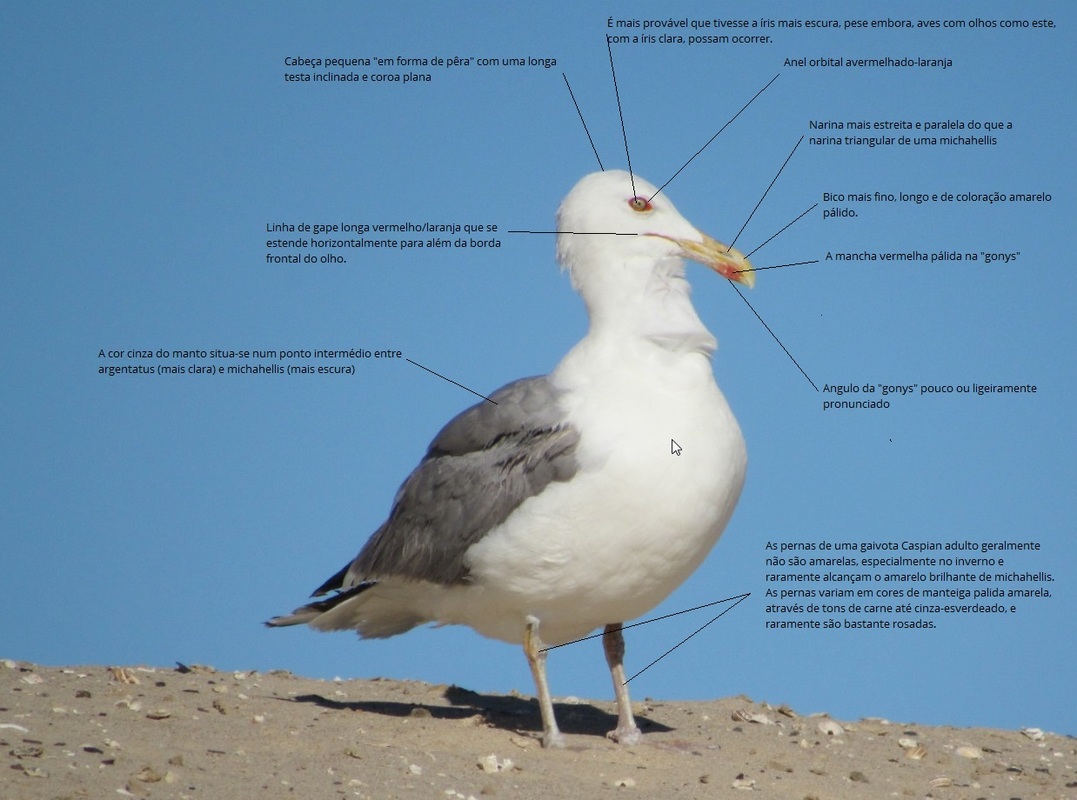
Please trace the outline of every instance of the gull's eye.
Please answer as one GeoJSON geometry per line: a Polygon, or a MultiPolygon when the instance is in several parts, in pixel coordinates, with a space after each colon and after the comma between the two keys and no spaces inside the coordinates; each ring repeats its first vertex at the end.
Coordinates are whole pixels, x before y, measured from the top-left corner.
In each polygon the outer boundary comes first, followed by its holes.
{"type": "Polygon", "coordinates": [[[641,196],[636,196],[628,200],[628,204],[632,210],[639,212],[647,212],[653,210],[653,208],[649,200],[641,196]]]}

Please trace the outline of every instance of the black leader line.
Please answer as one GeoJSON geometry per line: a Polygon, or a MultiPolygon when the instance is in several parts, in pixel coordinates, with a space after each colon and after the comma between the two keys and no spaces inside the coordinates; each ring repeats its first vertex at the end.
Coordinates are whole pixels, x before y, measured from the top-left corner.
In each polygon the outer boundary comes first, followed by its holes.
{"type": "Polygon", "coordinates": [[[770,183],[742,226],[740,230],[729,245],[729,249],[731,249],[758,209],[799,146],[805,136],[802,135],[770,183]]]}
{"type": "Polygon", "coordinates": [[[519,230],[509,230],[505,233],[549,234],[587,235],[603,235],[626,236],[637,236],[642,234],[635,232],[614,232],[562,231],[555,230],[551,231],[519,230]]]}
{"type": "Polygon", "coordinates": [[[765,91],[781,75],[778,73],[761,89],[731,118],[679,169],[648,199],[651,200],[667,186],[698,156],[735,120],[747,109],[749,105],[765,91]]]}
{"type": "Polygon", "coordinates": [[[720,613],[673,647],[651,662],[646,666],[624,681],[622,685],[626,685],[635,678],[657,663],[722,616],[736,607],[741,602],[748,597],[750,593],[739,596],[734,604],[720,613]]]}
{"type": "Polygon", "coordinates": [[[737,286],[730,281],[730,284],[760,322],[794,364],[801,373],[809,382],[818,393],[819,390],[817,386],[808,375],[788,350],[754,308],[737,286]]]}
{"type": "Polygon", "coordinates": [[[765,240],[744,257],[749,258],[756,252],[798,221],[819,205],[815,203],[774,234],[765,240]]]}
{"type": "Polygon", "coordinates": [[[600,167],[600,170],[605,171],[596,147],[590,133],[581,110],[577,102],[566,75],[562,71],[562,76],[568,89],[571,98],[576,109],[590,144],[600,167]]]}
{"type": "MultiPolygon", "coordinates": [[[[668,614],[655,618],[623,626],[621,631],[647,624],[716,605],[734,600],[739,602],[750,595],[751,592],[711,602],[691,608],[668,614]]],[[[604,636],[604,633],[599,633],[568,642],[543,648],[540,652],[544,652],[550,650],[574,644],[588,640],[604,636]]]]}
{"type": "Polygon", "coordinates": [[[798,262],[792,262],[784,264],[765,266],[766,267],[753,266],[751,270],[737,270],[734,272],[742,272],[749,271],[756,272],[768,270],[803,265],[819,263],[818,259],[810,260],[798,262]]]}
{"type": "Polygon", "coordinates": [[[409,358],[405,358],[405,360],[420,368],[469,392],[493,404],[497,405],[497,402],[484,395],[469,388],[416,362],[409,358]]]}
{"type": "Polygon", "coordinates": [[[612,53],[612,49],[609,39],[607,35],[607,46],[609,54],[609,58],[615,93],[625,148],[632,191],[635,198],[636,194],[636,189],[634,179],[634,172],[632,166],[623,114],[612,53]]]}

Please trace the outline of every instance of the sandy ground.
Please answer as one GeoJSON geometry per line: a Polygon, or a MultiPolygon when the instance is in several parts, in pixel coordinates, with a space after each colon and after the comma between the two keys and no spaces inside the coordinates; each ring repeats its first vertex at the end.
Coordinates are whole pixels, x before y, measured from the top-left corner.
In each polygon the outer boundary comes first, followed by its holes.
{"type": "Polygon", "coordinates": [[[51,800],[127,796],[157,798],[461,798],[741,798],[762,797],[826,800],[845,798],[1043,798],[1077,800],[1077,739],[1043,732],[932,727],[874,719],[840,721],[739,698],[702,702],[647,700],[637,704],[645,737],[642,744],[622,748],[603,737],[615,725],[611,702],[560,699],[555,706],[570,746],[564,750],[543,750],[534,738],[541,722],[533,698],[481,694],[461,688],[393,680],[319,681],[280,672],[221,672],[205,666],[48,668],[6,659],[0,665],[0,797],[4,800],[51,800]]]}

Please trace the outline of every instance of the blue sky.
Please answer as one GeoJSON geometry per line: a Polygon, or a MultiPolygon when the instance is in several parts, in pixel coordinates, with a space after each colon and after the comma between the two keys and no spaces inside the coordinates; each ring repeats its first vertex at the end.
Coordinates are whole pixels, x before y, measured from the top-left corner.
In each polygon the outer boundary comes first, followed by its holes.
{"type": "MultiPolygon", "coordinates": [[[[289,610],[352,556],[386,515],[392,495],[441,425],[476,398],[402,360],[359,362],[355,375],[99,375],[102,364],[159,363],[98,357],[101,350],[390,348],[484,395],[516,377],[548,372],[587,328],[583,307],[554,262],[553,237],[504,233],[511,229],[552,230],[554,209],[573,183],[598,166],[564,82],[567,76],[606,168],[624,168],[625,156],[606,43],[607,18],[652,19],[653,4],[548,4],[520,9],[492,3],[422,4],[57,4],[6,3],[0,11],[4,53],[3,220],[0,533],[3,537],[1,655],[51,664],[205,662],[221,668],[289,669],[308,676],[417,678],[485,691],[534,690],[521,652],[463,629],[422,629],[384,642],[262,628],[261,620],[289,610]],[[407,222],[497,225],[499,247],[361,251],[342,264],[267,265],[266,223],[407,222]],[[429,83],[285,83],[286,57],[555,58],[556,66],[420,66],[429,83]]],[[[653,616],[751,591],[749,599],[632,681],[635,696],[700,699],[735,694],[853,718],[866,714],[927,723],[1077,730],[1072,690],[1074,587],[1073,323],[1075,14],[1067,3],[951,4],[889,3],[890,19],[1053,20],[1055,28],[760,29],[768,44],[619,44],[612,46],[633,169],[660,186],[777,74],[778,78],[665,189],[694,225],[728,242],[750,252],[815,203],[819,205],[752,256],[758,267],[817,262],[761,272],[748,300],[789,352],[788,356],[726,282],[692,267],[695,306],[720,343],[714,369],[749,441],[749,479],[733,521],[709,560],[653,616]],[[934,631],[766,631],[766,542],[962,541],[1038,541],[1043,549],[1007,560],[1017,570],[1053,572],[1052,597],[1020,601],[1016,615],[933,615],[934,631]],[[1005,122],[992,145],[816,145],[810,136],[865,134],[812,130],[810,120],[1005,122]],[[843,399],[811,385],[917,385],[887,409],[823,410],[823,401],[843,399]],[[853,202],[859,194],[1050,194],[1050,202],[853,202]],[[1020,253],[1010,261],[827,261],[827,253],[1020,253]],[[785,59],[950,58],[945,67],[786,67],[785,59]],[[1035,395],[919,394],[920,385],[1035,384],[1035,395]],[[805,137],[754,215],[750,213],[799,139],[805,137]],[[822,218],[828,208],[852,209],[857,215],[822,218]]],[[[608,698],[611,690],[598,643],[559,648],[549,658],[554,695],[608,698]]],[[[639,670],[714,616],[705,609],[628,632],[628,673],[639,670]]],[[[874,19],[862,3],[758,4],[723,3],[723,18],[874,19]]],[[[665,19],[713,19],[713,4],[665,5],[665,19]]]]}

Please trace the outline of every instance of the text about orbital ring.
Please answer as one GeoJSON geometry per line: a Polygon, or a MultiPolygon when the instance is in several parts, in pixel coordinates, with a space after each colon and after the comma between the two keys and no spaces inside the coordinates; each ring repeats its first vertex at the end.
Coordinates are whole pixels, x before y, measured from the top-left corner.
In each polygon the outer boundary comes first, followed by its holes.
{"type": "Polygon", "coordinates": [[[970,618],[999,620],[1035,612],[1036,607],[1050,600],[1056,576],[1042,567],[1045,554],[1037,540],[954,538],[935,540],[796,541],[770,540],[764,544],[765,626],[768,630],[880,630],[901,631],[934,630],[970,618]]]}

